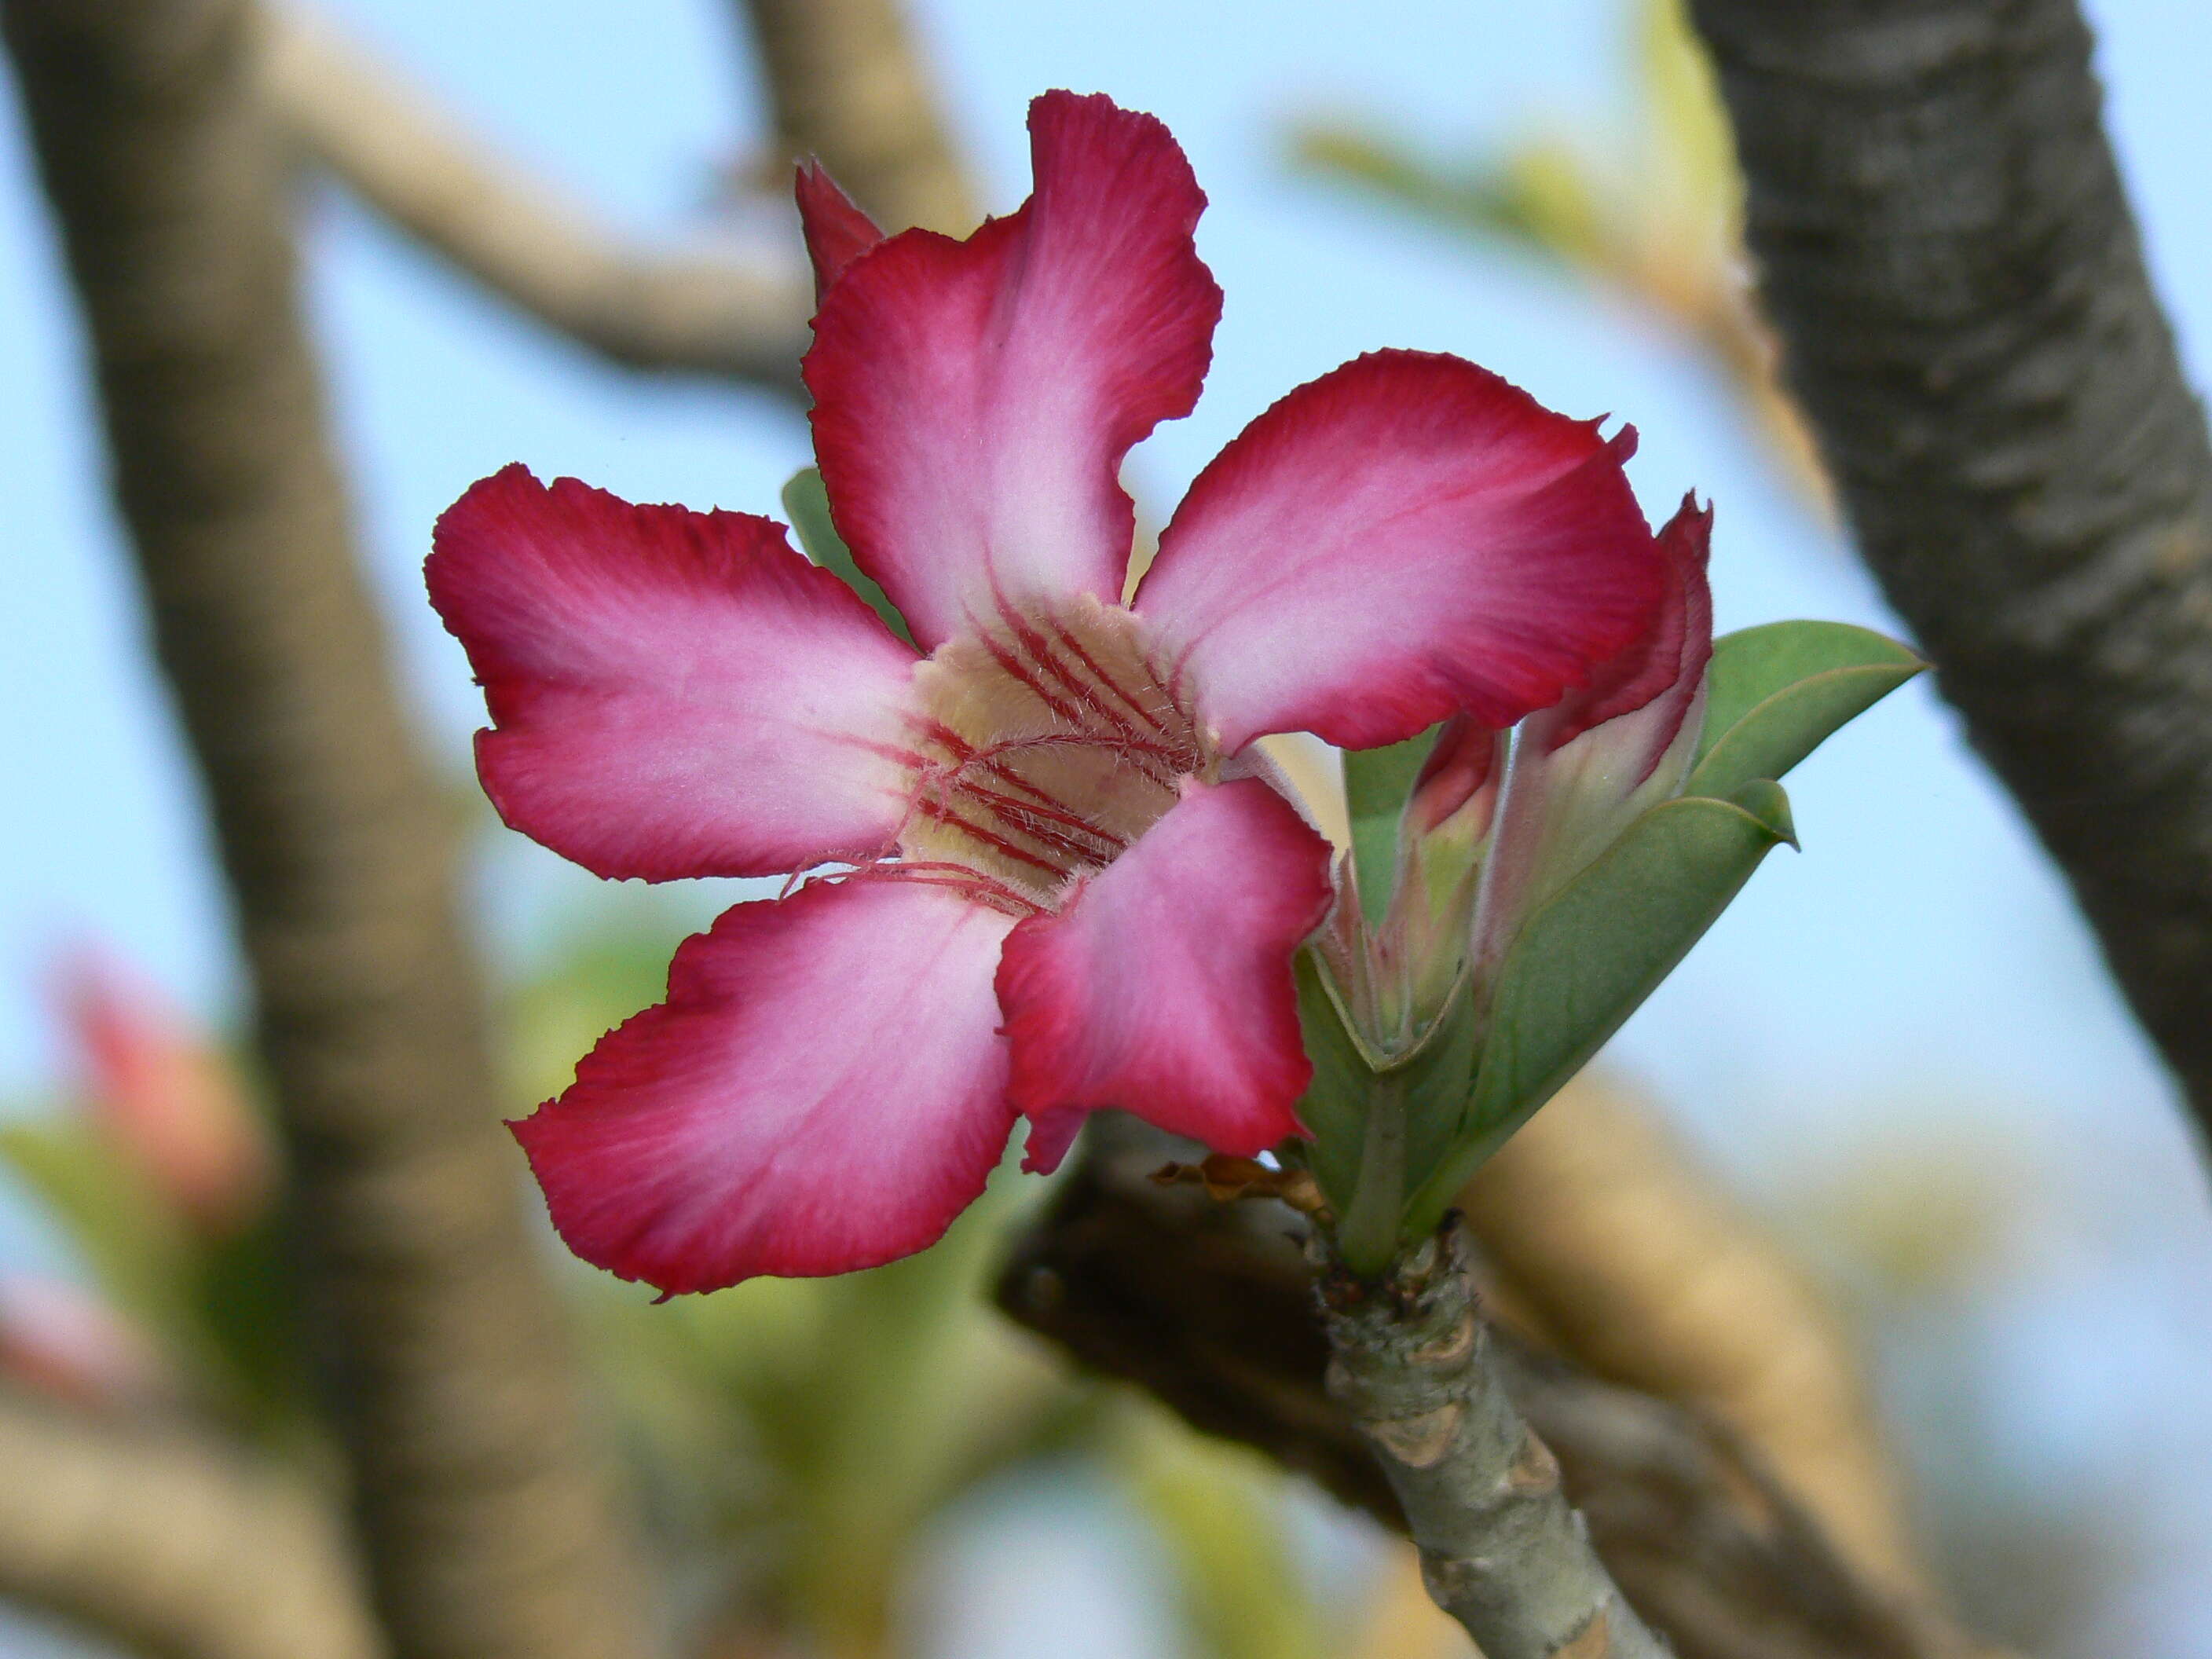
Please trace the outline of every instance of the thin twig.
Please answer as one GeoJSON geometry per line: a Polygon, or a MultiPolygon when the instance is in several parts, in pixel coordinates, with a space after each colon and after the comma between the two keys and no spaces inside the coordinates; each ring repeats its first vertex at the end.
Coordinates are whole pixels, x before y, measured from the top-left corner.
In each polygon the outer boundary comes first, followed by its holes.
{"type": "Polygon", "coordinates": [[[558,332],[625,367],[726,377],[799,396],[798,363],[807,344],[811,291],[796,251],[781,264],[705,246],[660,249],[625,237],[506,159],[395,70],[329,21],[284,0],[268,0],[263,8],[263,84],[289,130],[324,167],[379,212],[495,294],[558,332]]]}
{"type": "Polygon", "coordinates": [[[455,823],[407,724],[356,550],[319,378],[300,313],[284,150],[253,87],[252,18],[244,0],[0,0],[33,144],[90,338],[112,475],[163,669],[204,785],[256,998],[256,1034],[289,1157],[300,1274],[348,1474],[374,1603],[399,1659],[631,1659],[648,1646],[638,1570],[584,1425],[559,1304],[526,1220],[487,1043],[484,986],[459,924],[455,823]]]}
{"type": "Polygon", "coordinates": [[[0,1596],[53,1613],[155,1659],[378,1659],[383,1652],[334,1510],[295,1478],[250,1464],[204,1438],[175,1430],[101,1420],[0,1392],[0,1596]]]}

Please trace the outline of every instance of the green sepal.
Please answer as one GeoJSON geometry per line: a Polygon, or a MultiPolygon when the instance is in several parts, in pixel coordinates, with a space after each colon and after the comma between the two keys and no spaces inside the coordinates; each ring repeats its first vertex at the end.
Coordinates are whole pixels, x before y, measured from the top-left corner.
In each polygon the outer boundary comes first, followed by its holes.
{"type": "Polygon", "coordinates": [[[1407,1206],[1404,1237],[1419,1238],[1437,1224],[1462,1186],[1493,1151],[1587,1062],[1710,927],[1772,846],[1796,842],[1787,799],[1778,783],[1761,779],[1747,785],[1729,799],[1680,797],[1646,812],[1574,881],[1532,915],[1501,963],[1476,1080],[1451,1146],[1407,1206]]]}
{"type": "Polygon", "coordinates": [[[1340,1245],[1355,1271],[1379,1272],[1395,1250],[1404,1198],[1449,1151],[1473,1079],[1477,1023],[1466,986],[1457,988],[1438,1018],[1405,1054],[1379,1059],[1355,1033],[1314,953],[1301,951],[1295,968],[1305,1047],[1316,1073],[1297,1110],[1313,1137],[1304,1156],[1338,1220],[1340,1245]]]}
{"type": "Polygon", "coordinates": [[[1716,640],[1708,675],[1708,701],[1703,734],[1684,795],[1724,799],[1755,779],[1778,779],[1843,725],[1929,665],[1907,647],[1868,629],[1828,622],[1787,621],[1740,630],[1716,640]]]}
{"type": "Polygon", "coordinates": [[[1381,927],[1392,896],[1398,858],[1401,820],[1411,791],[1437,739],[1440,725],[1401,743],[1372,750],[1345,751],[1343,763],[1347,808],[1351,827],[1352,863],[1364,917],[1370,930],[1381,927]]]}
{"type": "Polygon", "coordinates": [[[1293,961],[1303,1043],[1315,1073],[1296,1110],[1312,1137],[1306,1149],[1307,1164],[1334,1209],[1340,1215],[1350,1203],[1357,1182],[1367,1094],[1375,1073],[1325,980],[1324,972],[1311,951],[1300,950],[1293,961]]]}
{"type": "Polygon", "coordinates": [[[814,564],[838,576],[864,600],[891,631],[910,646],[915,641],[906,620],[878,583],[860,571],[850,550],[833,525],[823,479],[817,466],[807,466],[793,475],[782,489],[781,501],[803,551],[814,564]]]}

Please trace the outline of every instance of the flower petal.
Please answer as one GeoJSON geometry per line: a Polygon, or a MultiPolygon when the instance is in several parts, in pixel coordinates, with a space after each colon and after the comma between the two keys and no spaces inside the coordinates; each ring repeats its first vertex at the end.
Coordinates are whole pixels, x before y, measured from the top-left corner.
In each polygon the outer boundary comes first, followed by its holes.
{"type": "Polygon", "coordinates": [[[1300,1038],[1291,959],[1295,948],[1320,923],[1330,901],[1330,848],[1277,792],[1254,778],[1213,786],[1188,781],[1182,799],[1112,865],[1081,886],[1058,912],[1023,920],[1008,937],[997,983],[1012,1062],[1012,1101],[1034,1121],[1025,1167],[1050,1169],[1073,1139],[1073,1114],[1115,1106],[1225,1153],[1252,1156],[1301,1129],[1293,1108],[1312,1075],[1300,1038]]]}
{"type": "Polygon", "coordinates": [[[884,586],[927,650],[962,629],[964,614],[991,615],[1000,603],[1085,593],[1118,603],[1133,535],[1133,506],[1116,479],[1122,455],[1160,421],[1188,414],[1199,394],[1221,294],[1194,252],[1191,232],[1205,203],[1182,154],[1160,122],[1096,97],[1054,92],[1035,100],[1030,115],[1036,191],[1023,209],[959,242],[927,231],[905,231],[852,263],[823,299],[805,366],[817,450],[836,524],[862,569],[884,586]]]}
{"type": "Polygon", "coordinates": [[[840,884],[813,883],[785,900],[741,903],[678,950],[665,1000],[611,1031],[580,1065],[574,1086],[513,1128],[544,1192],[556,1230],[583,1260],[672,1293],[716,1289],[758,1274],[819,1275],[874,1266],[927,1247],[982,1189],[1012,1125],[992,978],[1010,919],[943,888],[865,876],[840,884]]]}
{"type": "Polygon", "coordinates": [[[1022,1168],[1027,1173],[1050,1174],[1056,1170],[1087,1123],[1090,1111],[1075,1108],[1043,1109],[1030,1117],[1022,1168]]]}
{"type": "Polygon", "coordinates": [[[815,272],[817,298],[828,291],[851,262],[884,240],[883,233],[866,212],[857,206],[817,161],[808,160],[800,164],[796,173],[795,194],[806,246],[815,272]]]}
{"type": "Polygon", "coordinates": [[[1656,538],[1665,580],[1660,605],[1644,631],[1596,670],[1589,684],[1544,714],[1541,738],[1554,750],[1595,727],[1627,714],[1650,709],[1650,750],[1653,765],[1672,743],[1704,678],[1712,647],[1711,602],[1707,571],[1712,519],[1711,507],[1698,508],[1693,495],[1688,495],[1656,538]]]}
{"type": "Polygon", "coordinates": [[[1455,828],[1471,842],[1486,832],[1500,778],[1500,767],[1505,746],[1502,732],[1460,715],[1444,723],[1415,781],[1406,811],[1405,834],[1416,837],[1430,836],[1452,818],[1466,816],[1455,828]]]}
{"type": "Polygon", "coordinates": [[[1165,641],[1167,662],[1231,750],[1261,734],[1303,729],[1352,749],[1398,742],[1457,712],[1499,727],[1554,701],[1645,624],[1661,586],[1651,538],[1621,468],[1633,438],[1600,439],[1595,424],[1561,417],[1489,372],[1451,356],[1394,350],[1367,355],[1288,394],[1247,428],[1198,478],[1169,526],[1135,602],[1165,641]]]}
{"type": "Polygon", "coordinates": [[[477,763],[485,789],[507,823],[605,878],[773,874],[882,850],[897,829],[902,773],[886,754],[900,741],[899,717],[915,659],[843,584],[792,551],[779,525],[751,515],[630,504],[568,478],[544,488],[519,465],[475,484],[440,520],[426,574],[433,603],[467,651],[495,724],[477,736],[477,763]]]}

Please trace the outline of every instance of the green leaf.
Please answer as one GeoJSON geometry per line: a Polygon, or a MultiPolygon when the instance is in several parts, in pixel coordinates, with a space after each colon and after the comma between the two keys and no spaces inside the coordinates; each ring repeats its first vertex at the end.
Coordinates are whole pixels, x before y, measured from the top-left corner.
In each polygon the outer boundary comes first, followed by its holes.
{"type": "Polygon", "coordinates": [[[272,1211],[234,1237],[204,1244],[195,1285],[196,1315],[211,1345],[210,1361],[220,1360],[222,1381],[237,1407],[264,1429],[274,1432],[305,1425],[315,1410],[290,1239],[282,1217],[272,1211]]]}
{"type": "Polygon", "coordinates": [[[1603,855],[1529,918],[1501,964],[1475,1085],[1452,1147],[1407,1206],[1406,1237],[1419,1237],[1435,1226],[1462,1187],[1489,1154],[1588,1061],[1708,929],[1774,844],[1796,842],[1785,794],[1774,781],[1756,780],[1729,800],[1685,797],[1663,804],[1639,817],[1603,855]]]}
{"type": "Polygon", "coordinates": [[[1480,1024],[1465,981],[1455,991],[1443,1013],[1425,1036],[1420,1047],[1393,1068],[1404,1075],[1406,1084],[1407,1190],[1417,1190],[1449,1153],[1456,1140],[1475,1073],[1480,1024]]]}
{"type": "Polygon", "coordinates": [[[811,465],[798,471],[782,489],[781,501],[804,551],[813,563],[835,574],[866,601],[889,629],[909,645],[915,643],[906,621],[878,583],[862,573],[832,521],[825,489],[818,469],[811,465]]]}
{"type": "Polygon", "coordinates": [[[1403,807],[1442,727],[1433,726],[1413,738],[1378,749],[1346,751],[1343,759],[1347,807],[1352,829],[1352,858],[1363,914],[1370,928],[1380,927],[1388,908],[1395,877],[1400,822],[1403,807]]]}
{"type": "Polygon", "coordinates": [[[220,1333],[210,1328],[204,1285],[209,1262],[208,1246],[190,1234],[170,1204],[95,1125],[76,1117],[17,1121],[0,1127],[0,1162],[40,1199],[88,1266],[107,1302],[208,1392],[235,1402],[242,1382],[220,1333]]]}
{"type": "Polygon", "coordinates": [[[1838,623],[1796,621],[1775,623],[1729,634],[1716,641],[1708,679],[1708,708],[1698,757],[1683,793],[1723,799],[1754,779],[1778,779],[1840,726],[1928,666],[1907,647],[1871,630],[1838,623]]]}

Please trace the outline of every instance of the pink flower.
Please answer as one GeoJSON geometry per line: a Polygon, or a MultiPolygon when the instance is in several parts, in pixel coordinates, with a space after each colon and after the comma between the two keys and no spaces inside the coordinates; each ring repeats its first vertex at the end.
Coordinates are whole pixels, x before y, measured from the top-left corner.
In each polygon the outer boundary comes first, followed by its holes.
{"type": "Polygon", "coordinates": [[[0,1271],[0,1381],[92,1409],[139,1410],[174,1402],[179,1391],[176,1376],[147,1333],[90,1292],[63,1279],[0,1271]]]}
{"type": "Polygon", "coordinates": [[[1254,743],[1299,729],[1354,748],[1400,741],[1455,713],[1500,726],[1553,702],[1642,629],[1660,592],[1660,566],[1620,467],[1627,450],[1462,360],[1402,351],[1369,355],[1292,392],[1256,419],[1197,479],[1125,604],[1134,515],[1116,473],[1130,447],[1197,399],[1221,299],[1192,241],[1204,199],[1166,130],[1102,98],[1050,93],[1032,106],[1033,197],[963,241],[917,230],[885,239],[815,169],[799,194],[823,292],[806,371],[819,465],[842,535],[909,623],[919,653],[890,634],[842,581],[805,562],[767,519],[628,504],[568,479],[544,488],[517,466],[477,484],[441,520],[428,574],[434,603],[468,650],[495,722],[477,740],[480,775],[507,822],[606,878],[766,874],[848,865],[777,900],[739,904],[677,952],[667,999],[604,1038],[567,1092],[515,1127],[563,1238],[583,1258],[672,1292],[871,1266],[927,1246],[981,1190],[1018,1115],[1030,1118],[1029,1168],[1054,1168],[1089,1111],[1118,1106],[1224,1153],[1252,1155],[1301,1130],[1295,1107],[1311,1075],[1297,1023],[1291,958],[1331,903],[1331,858],[1254,743]]]}

